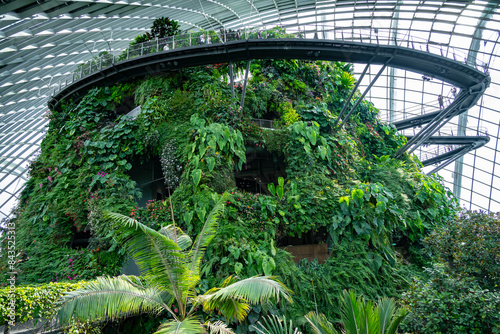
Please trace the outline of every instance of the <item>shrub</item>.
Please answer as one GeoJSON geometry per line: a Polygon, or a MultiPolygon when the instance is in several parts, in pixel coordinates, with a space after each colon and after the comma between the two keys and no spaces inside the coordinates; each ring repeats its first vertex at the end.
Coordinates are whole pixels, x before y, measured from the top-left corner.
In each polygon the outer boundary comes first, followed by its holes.
{"type": "MultiPolygon", "coordinates": [[[[73,291],[83,286],[84,281],[73,283],[52,283],[37,285],[17,286],[15,290],[15,305],[16,323],[22,323],[31,319],[50,318],[55,314],[53,307],[55,302],[60,299],[65,292],[73,291]]],[[[10,311],[9,304],[9,299],[10,287],[0,288],[0,324],[5,324],[9,320],[8,315],[10,311]]]]}
{"type": "Polygon", "coordinates": [[[451,333],[455,334],[466,333],[500,333],[500,293],[481,289],[477,283],[468,279],[454,277],[445,271],[445,266],[441,265],[426,270],[430,277],[430,279],[414,278],[407,292],[403,293],[402,302],[411,311],[401,328],[403,332],[422,333],[451,333]]]}
{"type": "Polygon", "coordinates": [[[395,297],[399,288],[406,283],[398,271],[382,259],[377,260],[377,256],[367,245],[363,240],[343,238],[337,244],[333,245],[329,259],[323,264],[319,264],[316,259],[310,262],[302,260],[298,266],[293,265],[288,253],[280,251],[275,258],[276,264],[276,273],[294,293],[294,303],[282,306],[288,318],[292,319],[301,317],[311,310],[319,309],[330,320],[337,321],[340,317],[340,306],[341,293],[344,289],[348,289],[371,300],[375,300],[382,296],[395,297]]]}
{"type": "Polygon", "coordinates": [[[450,269],[458,275],[464,275],[475,279],[484,288],[499,290],[498,286],[500,277],[500,213],[473,212],[469,211],[464,213],[458,218],[451,221],[446,225],[435,230],[424,242],[431,248],[432,252],[444,261],[448,262],[450,269]]]}

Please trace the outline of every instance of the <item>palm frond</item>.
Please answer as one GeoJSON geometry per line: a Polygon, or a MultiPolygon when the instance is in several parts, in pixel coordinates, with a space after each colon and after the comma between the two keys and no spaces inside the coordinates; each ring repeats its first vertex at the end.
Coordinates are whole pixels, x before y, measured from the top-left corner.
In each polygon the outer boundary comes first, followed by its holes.
{"type": "Polygon", "coordinates": [[[114,230],[114,236],[118,241],[127,251],[130,256],[134,259],[142,274],[150,280],[155,286],[163,286],[174,294],[178,300],[182,299],[182,293],[183,289],[178,286],[181,279],[185,280],[190,276],[186,273],[185,258],[185,254],[181,252],[181,248],[173,241],[162,234],[142,224],[136,220],[122,214],[104,211],[104,217],[112,221],[114,230]]]}
{"type": "Polygon", "coordinates": [[[379,325],[380,329],[380,333],[385,334],[389,327],[391,323],[391,319],[393,315],[395,310],[395,306],[394,301],[388,298],[383,298],[378,304],[379,325]]]}
{"type": "Polygon", "coordinates": [[[243,321],[246,317],[251,309],[250,305],[246,301],[242,299],[235,298],[222,300],[217,298],[213,298],[209,295],[205,296],[201,296],[204,312],[211,313],[217,310],[227,321],[232,322],[234,321],[239,322],[243,321]]]}
{"type": "Polygon", "coordinates": [[[296,327],[294,328],[292,320],[290,320],[288,324],[285,317],[281,318],[275,315],[271,315],[263,319],[264,324],[258,321],[256,326],[253,327],[257,333],[262,334],[303,334],[296,327]]]}
{"type": "Polygon", "coordinates": [[[167,307],[163,301],[161,291],[154,288],[142,288],[130,283],[125,277],[120,276],[118,277],[100,277],[95,281],[87,282],[81,289],[67,293],[63,298],[59,304],[59,310],[57,316],[59,323],[64,325],[69,323],[72,317],[79,321],[97,321],[112,320],[142,313],[159,313],[167,307]]]}
{"type": "Polygon", "coordinates": [[[330,322],[328,320],[324,314],[317,314],[314,312],[310,312],[305,316],[311,327],[314,334],[339,334],[339,332],[335,329],[334,325],[330,322]]]}
{"type": "Polygon", "coordinates": [[[189,253],[189,256],[191,263],[189,270],[194,273],[199,273],[200,269],[200,263],[204,255],[206,247],[209,245],[216,233],[218,223],[218,219],[220,215],[223,210],[223,202],[224,204],[229,196],[229,193],[224,193],[219,200],[215,205],[209,214],[202,229],[198,235],[189,253]]]}
{"type": "Polygon", "coordinates": [[[364,312],[365,318],[363,321],[363,333],[369,334],[374,333],[381,333],[380,330],[380,326],[378,306],[376,307],[372,301],[367,301],[365,305],[364,306],[364,312]]]}
{"type": "Polygon", "coordinates": [[[362,306],[362,301],[358,299],[353,291],[348,291],[344,290],[342,294],[341,303],[342,304],[341,313],[342,322],[347,333],[356,334],[362,333],[362,328],[364,327],[363,322],[365,318],[364,309],[362,306]]]}
{"type": "Polygon", "coordinates": [[[192,317],[188,317],[181,321],[175,320],[168,320],[162,323],[158,329],[154,334],[205,334],[205,331],[200,322],[198,318],[192,317]]]}
{"type": "Polygon", "coordinates": [[[177,227],[172,224],[170,224],[170,225],[162,227],[159,232],[160,233],[164,235],[168,238],[177,243],[179,247],[183,250],[185,250],[192,245],[192,239],[186,234],[178,227],[177,227]]]}
{"type": "Polygon", "coordinates": [[[254,276],[231,284],[222,288],[209,290],[205,295],[199,297],[200,301],[207,310],[219,310],[230,321],[236,318],[240,322],[246,315],[250,307],[248,304],[260,304],[265,303],[272,299],[279,301],[281,297],[290,302],[292,302],[290,290],[274,277],[254,276]]]}
{"type": "Polygon", "coordinates": [[[393,317],[390,325],[386,333],[384,334],[395,334],[400,324],[409,313],[407,309],[401,308],[396,311],[396,313],[393,317]]]}
{"type": "Polygon", "coordinates": [[[254,276],[231,284],[218,290],[212,294],[212,298],[223,299],[228,299],[236,298],[245,300],[252,304],[261,304],[267,302],[272,299],[275,299],[278,303],[281,297],[282,298],[291,303],[292,301],[291,295],[292,291],[289,289],[274,276],[254,276]]]}
{"type": "Polygon", "coordinates": [[[209,334],[234,334],[233,330],[227,326],[227,324],[222,321],[217,321],[213,323],[209,321],[204,324],[209,330],[209,334]]]}

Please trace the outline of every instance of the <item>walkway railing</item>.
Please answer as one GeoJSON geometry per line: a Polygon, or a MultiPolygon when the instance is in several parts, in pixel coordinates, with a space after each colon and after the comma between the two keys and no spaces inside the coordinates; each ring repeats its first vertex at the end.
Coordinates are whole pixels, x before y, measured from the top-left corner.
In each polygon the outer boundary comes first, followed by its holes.
{"type": "Polygon", "coordinates": [[[488,72],[486,63],[481,62],[477,59],[468,59],[466,51],[455,49],[446,44],[430,43],[426,40],[414,35],[417,32],[398,29],[396,34],[390,29],[375,28],[357,29],[344,27],[326,26],[317,26],[302,26],[285,28],[277,27],[267,30],[251,29],[232,31],[219,30],[211,31],[190,32],[136,44],[125,48],[112,50],[111,52],[104,51],[92,59],[78,66],[72,74],[63,78],[57,83],[51,86],[50,96],[53,96],[72,83],[101,70],[120,62],[154,53],[165,52],[209,44],[222,44],[234,41],[250,39],[269,39],[284,38],[322,40],[339,40],[345,42],[356,42],[380,45],[394,45],[427,52],[456,60],[483,72],[488,72]]]}

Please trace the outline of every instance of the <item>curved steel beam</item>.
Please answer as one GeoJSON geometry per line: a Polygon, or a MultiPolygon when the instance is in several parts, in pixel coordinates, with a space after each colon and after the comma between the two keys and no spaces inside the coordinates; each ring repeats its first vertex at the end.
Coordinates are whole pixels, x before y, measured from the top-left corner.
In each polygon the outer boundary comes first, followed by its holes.
{"type": "Polygon", "coordinates": [[[207,44],[149,54],[113,64],[76,81],[69,84],[49,99],[48,104],[49,108],[53,109],[58,107],[61,100],[71,97],[78,99],[82,97],[91,87],[109,85],[117,82],[187,67],[233,61],[257,59],[302,59],[340,61],[361,63],[384,64],[434,77],[466,90],[478,84],[483,84],[486,88],[490,82],[490,78],[487,74],[460,62],[434,54],[398,46],[331,40],[283,39],[250,39],[217,44],[207,44]]]}

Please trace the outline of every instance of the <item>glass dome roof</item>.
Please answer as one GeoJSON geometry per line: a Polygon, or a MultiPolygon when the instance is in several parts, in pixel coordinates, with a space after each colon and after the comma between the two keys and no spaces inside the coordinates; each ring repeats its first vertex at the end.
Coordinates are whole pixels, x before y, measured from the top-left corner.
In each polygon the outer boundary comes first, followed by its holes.
{"type": "MultiPolygon", "coordinates": [[[[494,174],[499,170],[497,157],[500,132],[500,119],[498,109],[500,102],[500,45],[500,5],[498,1],[426,0],[361,1],[247,0],[216,1],[212,0],[79,0],[71,1],[49,0],[3,0],[0,5],[0,218],[9,215],[26,180],[29,162],[36,158],[46,129],[47,101],[51,91],[79,65],[102,51],[112,51],[124,48],[138,35],[148,30],[155,18],[167,16],[180,22],[182,30],[190,31],[220,29],[270,28],[279,25],[291,30],[334,32],[326,38],[332,39],[345,34],[361,39],[369,32],[368,44],[383,36],[396,45],[409,47],[412,42],[424,51],[438,52],[443,56],[472,65],[480,64],[491,77],[491,84],[475,106],[466,113],[452,119],[439,131],[441,135],[488,135],[491,139],[485,146],[469,153],[438,171],[465,208],[500,211],[500,177],[494,174]]],[[[439,110],[439,94],[447,102],[454,94],[454,87],[435,78],[388,66],[368,92],[367,97],[378,108],[382,119],[391,122],[439,110]]],[[[452,149],[451,145],[421,146],[415,153],[423,160],[452,149]]],[[[362,92],[374,79],[382,66],[370,65],[359,88],[362,92]]],[[[355,64],[355,71],[359,77],[366,64],[355,64]]],[[[402,131],[406,136],[418,133],[419,127],[402,131]]],[[[428,166],[424,171],[429,172],[436,166],[428,166]]]]}

